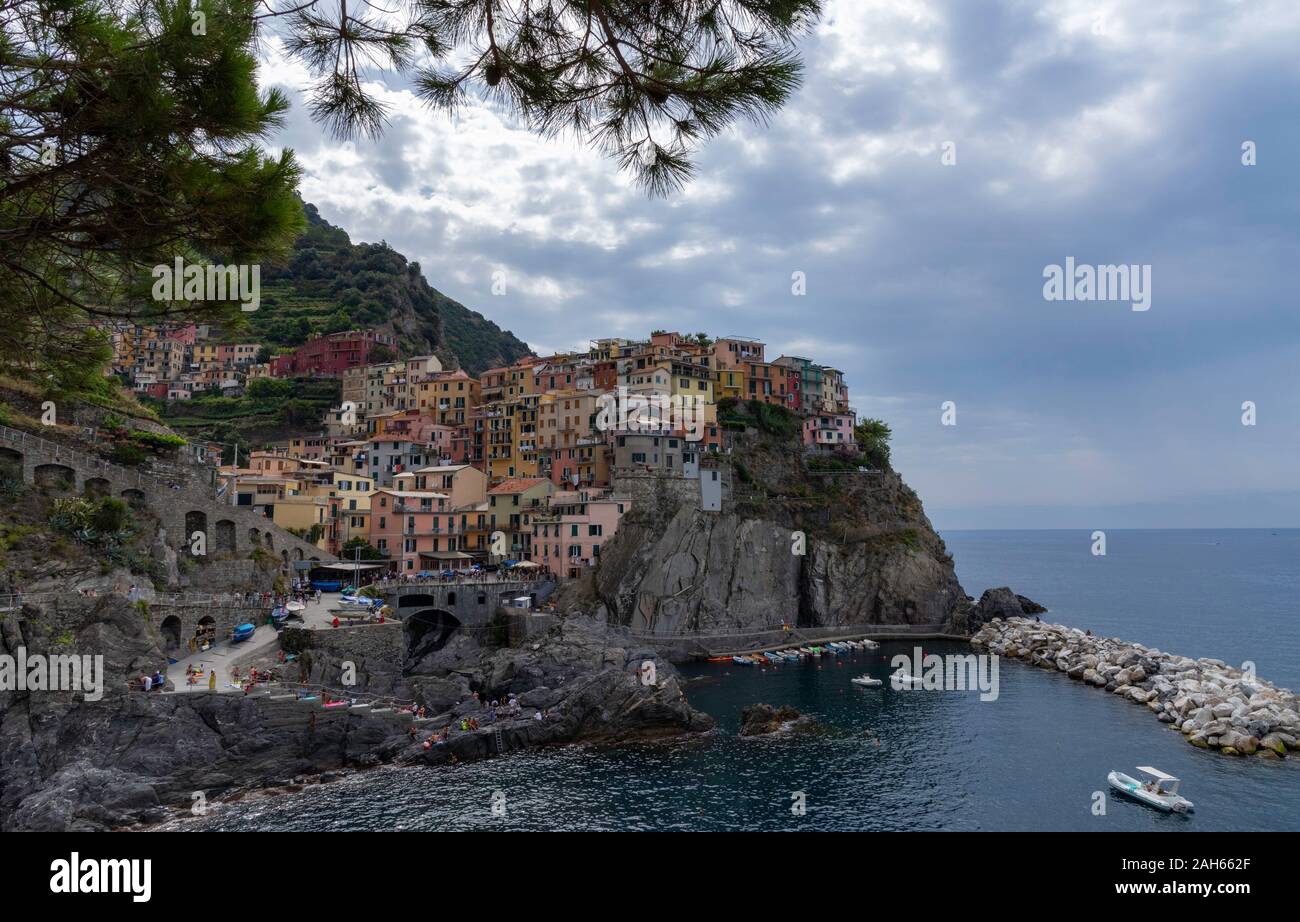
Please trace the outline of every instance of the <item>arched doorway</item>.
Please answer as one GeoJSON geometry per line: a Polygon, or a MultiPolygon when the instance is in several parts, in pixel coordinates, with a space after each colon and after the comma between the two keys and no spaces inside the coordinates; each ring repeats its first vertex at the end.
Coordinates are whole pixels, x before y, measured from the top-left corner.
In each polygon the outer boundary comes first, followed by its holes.
{"type": "Polygon", "coordinates": [[[202,511],[193,510],[185,513],[185,532],[184,539],[186,544],[189,545],[193,538],[194,532],[201,532],[207,535],[207,517],[206,513],[202,511]]]}
{"type": "Polygon", "coordinates": [[[92,477],[85,481],[84,489],[87,494],[96,497],[105,497],[111,495],[111,484],[107,479],[99,477],[92,477]]]}
{"type": "Polygon", "coordinates": [[[207,615],[200,618],[197,624],[195,636],[196,642],[201,646],[205,641],[215,644],[218,639],[216,635],[216,622],[213,616],[207,615]]]}
{"type": "Polygon", "coordinates": [[[215,539],[217,551],[234,551],[236,544],[236,527],[234,521],[223,519],[215,522],[215,539]]]}
{"type": "Polygon", "coordinates": [[[0,447],[0,479],[12,480],[21,482],[23,478],[22,474],[23,468],[23,454],[16,450],[5,447],[0,447]]]}
{"type": "Polygon", "coordinates": [[[64,490],[71,490],[75,485],[75,471],[70,467],[59,464],[43,464],[37,466],[33,472],[34,481],[38,486],[54,488],[64,490]]]}
{"type": "Polygon", "coordinates": [[[121,498],[125,500],[130,506],[138,508],[144,506],[145,502],[145,493],[141,490],[133,488],[128,488],[121,491],[121,498]]]}
{"type": "Polygon", "coordinates": [[[180,650],[182,637],[182,621],[176,614],[165,617],[160,626],[160,632],[163,638],[165,651],[180,650]]]}

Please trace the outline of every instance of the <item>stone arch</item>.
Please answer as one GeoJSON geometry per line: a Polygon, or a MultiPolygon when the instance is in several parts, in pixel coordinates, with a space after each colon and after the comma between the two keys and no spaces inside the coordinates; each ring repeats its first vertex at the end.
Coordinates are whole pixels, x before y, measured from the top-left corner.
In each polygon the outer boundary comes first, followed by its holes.
{"type": "Polygon", "coordinates": [[[181,646],[182,634],[182,621],[175,613],[164,618],[160,626],[160,632],[163,638],[165,651],[179,650],[181,646]]]}
{"type": "Polygon", "coordinates": [[[84,489],[87,494],[99,497],[103,497],[110,496],[112,491],[110,482],[106,478],[100,477],[91,477],[86,480],[84,484],[84,489]]]}
{"type": "Polygon", "coordinates": [[[265,547],[269,550],[274,550],[274,545],[272,532],[269,529],[263,533],[263,542],[265,547]]]}
{"type": "Polygon", "coordinates": [[[259,529],[255,527],[250,527],[248,534],[249,542],[255,547],[260,546],[261,542],[261,533],[259,529]]]}
{"type": "Polygon", "coordinates": [[[428,654],[443,648],[449,640],[462,626],[461,621],[451,613],[441,608],[424,608],[403,621],[404,642],[407,663],[414,663],[428,654]]]}
{"type": "Polygon", "coordinates": [[[227,519],[221,519],[216,522],[214,531],[215,549],[219,551],[236,551],[236,527],[234,521],[227,519]]]}
{"type": "Polygon", "coordinates": [[[23,480],[23,454],[17,450],[6,447],[0,447],[0,478],[11,479],[19,481],[23,480]]]}
{"type": "Polygon", "coordinates": [[[36,486],[55,487],[62,489],[71,489],[75,487],[76,476],[74,469],[65,465],[54,463],[49,463],[36,466],[33,472],[33,478],[36,486]]]}
{"type": "Polygon", "coordinates": [[[183,539],[185,545],[189,546],[194,532],[202,532],[206,535],[208,530],[206,513],[200,510],[192,510],[185,513],[185,529],[183,539]]]}
{"type": "Polygon", "coordinates": [[[281,551],[282,565],[283,569],[288,573],[290,570],[290,557],[287,549],[282,549],[281,551]]]}
{"type": "Polygon", "coordinates": [[[130,505],[134,507],[140,507],[144,506],[146,499],[145,493],[142,490],[134,488],[128,488],[121,491],[120,496],[130,505]]]}
{"type": "Polygon", "coordinates": [[[447,602],[448,606],[454,606],[456,603],[456,592],[451,590],[448,594],[447,602]]]}
{"type": "Polygon", "coordinates": [[[294,554],[294,560],[298,561],[302,561],[304,556],[303,552],[301,547],[296,547],[293,552],[294,554]]]}

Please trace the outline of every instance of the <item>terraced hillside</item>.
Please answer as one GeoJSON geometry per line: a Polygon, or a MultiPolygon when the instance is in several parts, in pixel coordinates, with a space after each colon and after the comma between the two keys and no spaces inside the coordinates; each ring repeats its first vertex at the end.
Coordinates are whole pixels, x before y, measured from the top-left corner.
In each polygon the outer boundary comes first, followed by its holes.
{"type": "Polygon", "coordinates": [[[298,239],[287,265],[263,268],[261,309],[247,315],[248,329],[228,331],[226,341],[260,341],[279,351],[289,351],[313,335],[366,327],[390,333],[397,339],[399,355],[438,354],[448,367],[458,364],[472,374],[529,354],[527,345],[482,316],[431,287],[424,278],[419,265],[384,243],[352,243],[346,232],[322,219],[314,205],[304,204],[309,229],[298,239]]]}
{"type": "Polygon", "coordinates": [[[330,407],[338,404],[341,398],[341,386],[338,379],[258,379],[250,382],[246,394],[238,398],[220,396],[211,392],[201,393],[189,400],[158,404],[165,424],[190,441],[212,440],[226,445],[239,444],[241,452],[306,431],[316,431],[330,407]]]}

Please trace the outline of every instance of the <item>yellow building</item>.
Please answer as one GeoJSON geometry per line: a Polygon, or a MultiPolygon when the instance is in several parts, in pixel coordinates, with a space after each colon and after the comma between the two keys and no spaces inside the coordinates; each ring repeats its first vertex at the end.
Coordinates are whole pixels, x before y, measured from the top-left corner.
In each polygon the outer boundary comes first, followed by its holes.
{"type": "Polygon", "coordinates": [[[274,502],[271,520],[277,525],[297,535],[323,549],[327,546],[331,522],[329,501],[325,497],[297,495],[285,497],[274,502]]]}
{"type": "Polygon", "coordinates": [[[745,399],[746,395],[745,378],[744,369],[722,369],[717,372],[718,378],[715,390],[715,396],[718,401],[730,398],[745,399]]]}

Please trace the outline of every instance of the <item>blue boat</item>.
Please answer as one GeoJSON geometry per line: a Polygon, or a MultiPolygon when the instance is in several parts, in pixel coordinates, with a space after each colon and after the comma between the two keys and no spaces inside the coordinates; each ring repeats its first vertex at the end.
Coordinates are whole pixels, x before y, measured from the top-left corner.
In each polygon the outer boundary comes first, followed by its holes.
{"type": "Polygon", "coordinates": [[[322,592],[339,592],[343,585],[341,580],[333,580],[315,579],[310,582],[313,589],[319,590],[322,592]]]}
{"type": "Polygon", "coordinates": [[[243,642],[252,637],[255,631],[255,626],[250,623],[245,623],[235,627],[232,633],[232,642],[237,643],[243,642]]]}
{"type": "Polygon", "coordinates": [[[751,666],[755,664],[751,659],[739,656],[732,656],[732,661],[738,664],[751,666]]]}

